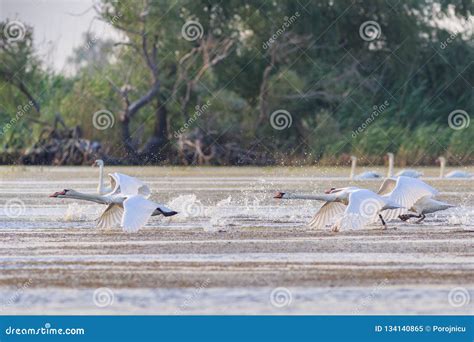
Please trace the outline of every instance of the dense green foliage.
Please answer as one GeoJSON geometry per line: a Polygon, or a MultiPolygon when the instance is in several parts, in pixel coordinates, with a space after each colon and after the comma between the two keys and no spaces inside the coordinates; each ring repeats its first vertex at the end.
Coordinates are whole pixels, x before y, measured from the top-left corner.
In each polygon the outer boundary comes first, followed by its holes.
{"type": "Polygon", "coordinates": [[[123,127],[124,99],[117,89],[126,90],[131,102],[148,92],[155,81],[159,82],[159,92],[130,119],[131,144],[138,148],[157,132],[159,107],[166,110],[166,140],[153,153],[165,155],[159,159],[179,163],[174,152],[178,147],[177,132],[185,125],[187,133],[199,128],[219,146],[234,143],[242,149],[271,154],[275,163],[343,163],[351,153],[363,157],[362,162],[381,162],[386,151],[396,152],[399,163],[430,164],[440,155],[447,155],[455,164],[474,162],[474,124],[454,130],[448,124],[448,115],[455,110],[462,110],[472,117],[474,106],[474,81],[473,4],[469,1],[401,1],[371,0],[311,1],[303,8],[304,1],[266,1],[156,0],[143,5],[139,2],[104,0],[96,9],[101,18],[122,35],[121,44],[85,34],[84,47],[75,51],[70,62],[77,72],[72,76],[58,75],[43,69],[32,48],[31,26],[22,42],[4,44],[0,51],[0,121],[7,124],[16,113],[17,108],[29,102],[14,80],[21,80],[41,105],[41,111],[30,110],[0,137],[3,150],[24,149],[32,145],[43,127],[38,121],[51,122],[58,111],[69,126],[80,125],[85,138],[101,141],[110,155],[125,157],[123,127]],[[103,108],[115,114],[115,126],[105,130],[97,130],[92,124],[92,114],[103,108]],[[279,109],[291,114],[291,126],[280,130],[271,125],[271,114],[279,109]],[[183,39],[182,28],[190,20],[200,22],[202,37],[195,40],[183,39]],[[374,20],[380,28],[379,37],[361,36],[361,24],[374,20]],[[143,42],[149,45],[146,50],[157,66],[156,81],[143,53],[143,42]],[[207,104],[207,108],[196,115],[195,107],[207,104]],[[155,57],[152,52],[154,42],[157,48],[155,57]],[[216,62],[203,69],[216,56],[216,62]]]}

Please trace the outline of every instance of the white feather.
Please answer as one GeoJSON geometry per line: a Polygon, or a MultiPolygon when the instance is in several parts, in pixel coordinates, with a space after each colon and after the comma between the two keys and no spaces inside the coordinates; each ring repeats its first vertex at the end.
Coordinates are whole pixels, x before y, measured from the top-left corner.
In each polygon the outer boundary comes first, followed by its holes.
{"type": "Polygon", "coordinates": [[[139,195],[135,195],[133,196],[129,196],[123,203],[124,209],[124,213],[122,217],[121,225],[124,231],[129,232],[136,232],[146,224],[150,218],[152,214],[157,208],[157,204],[139,195]]]}
{"type": "Polygon", "coordinates": [[[418,179],[409,177],[400,176],[396,178],[387,178],[380,188],[378,194],[386,198],[387,198],[403,207],[404,209],[387,210],[383,214],[384,219],[389,220],[394,219],[410,210],[417,201],[424,197],[433,197],[437,195],[438,191],[429,185],[418,179]]]}

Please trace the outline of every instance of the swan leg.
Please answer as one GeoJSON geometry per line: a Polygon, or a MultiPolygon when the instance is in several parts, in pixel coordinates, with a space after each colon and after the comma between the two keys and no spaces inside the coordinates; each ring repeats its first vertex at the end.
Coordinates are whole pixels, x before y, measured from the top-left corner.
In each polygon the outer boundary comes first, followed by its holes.
{"type": "Polygon", "coordinates": [[[383,218],[381,214],[379,214],[379,217],[381,221],[384,228],[385,229],[387,229],[387,227],[386,223],[383,218]]]}
{"type": "Polygon", "coordinates": [[[420,223],[425,219],[426,215],[422,214],[420,214],[420,215],[416,217],[420,218],[416,221],[414,222],[416,223],[420,223]]]}

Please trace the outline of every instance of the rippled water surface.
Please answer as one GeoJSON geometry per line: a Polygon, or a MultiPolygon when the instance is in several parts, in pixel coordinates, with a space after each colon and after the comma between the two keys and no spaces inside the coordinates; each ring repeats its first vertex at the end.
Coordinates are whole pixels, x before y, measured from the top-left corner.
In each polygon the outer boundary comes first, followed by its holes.
{"type": "Polygon", "coordinates": [[[348,169],[328,168],[229,168],[107,167],[106,172],[121,172],[141,178],[153,189],[152,199],[166,204],[180,214],[170,218],[153,217],[145,228],[136,234],[125,234],[119,230],[97,230],[95,221],[105,207],[97,204],[47,197],[52,193],[66,188],[86,192],[95,192],[99,170],[89,167],[0,167],[0,314],[62,314],[109,313],[116,314],[362,314],[465,314],[474,312],[474,201],[474,180],[439,180],[436,169],[424,169],[426,181],[441,191],[439,198],[458,206],[430,216],[421,225],[392,221],[384,232],[377,224],[364,230],[335,233],[328,230],[310,231],[305,225],[322,204],[315,202],[273,200],[274,191],[319,192],[333,186],[356,185],[376,190],[382,181],[351,182],[347,177],[348,169]]]}

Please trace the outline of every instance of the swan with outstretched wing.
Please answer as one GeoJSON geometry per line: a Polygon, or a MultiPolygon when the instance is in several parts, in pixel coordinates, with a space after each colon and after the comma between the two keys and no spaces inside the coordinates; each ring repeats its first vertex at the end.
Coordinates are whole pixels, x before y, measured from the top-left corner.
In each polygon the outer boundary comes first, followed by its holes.
{"type": "Polygon", "coordinates": [[[125,232],[136,232],[146,224],[151,216],[155,216],[159,215],[170,216],[176,215],[178,213],[163,205],[146,199],[150,196],[150,190],[144,183],[137,179],[123,174],[116,173],[109,174],[111,181],[111,187],[114,189],[109,193],[104,195],[96,194],[89,194],[81,193],[71,189],[65,189],[49,196],[56,198],[68,198],[94,202],[107,205],[107,207],[99,219],[97,226],[99,228],[110,228],[119,225],[125,232]]]}
{"type": "Polygon", "coordinates": [[[385,210],[400,208],[400,205],[369,190],[351,187],[345,188],[332,188],[323,195],[304,195],[279,192],[273,198],[284,199],[296,199],[324,201],[324,204],[309,223],[310,228],[325,228],[329,223],[334,222],[332,227],[333,231],[338,231],[341,229],[360,229],[380,219],[385,229],[387,225],[380,213],[385,210]]]}
{"type": "Polygon", "coordinates": [[[401,176],[396,178],[388,178],[384,180],[378,192],[379,195],[401,205],[403,208],[385,211],[383,214],[384,219],[389,220],[399,218],[404,221],[410,218],[415,217],[419,218],[418,223],[422,221],[427,213],[431,213],[453,207],[453,205],[433,199],[439,192],[434,188],[419,179],[401,176]],[[409,213],[412,212],[417,214],[409,213]]]}

